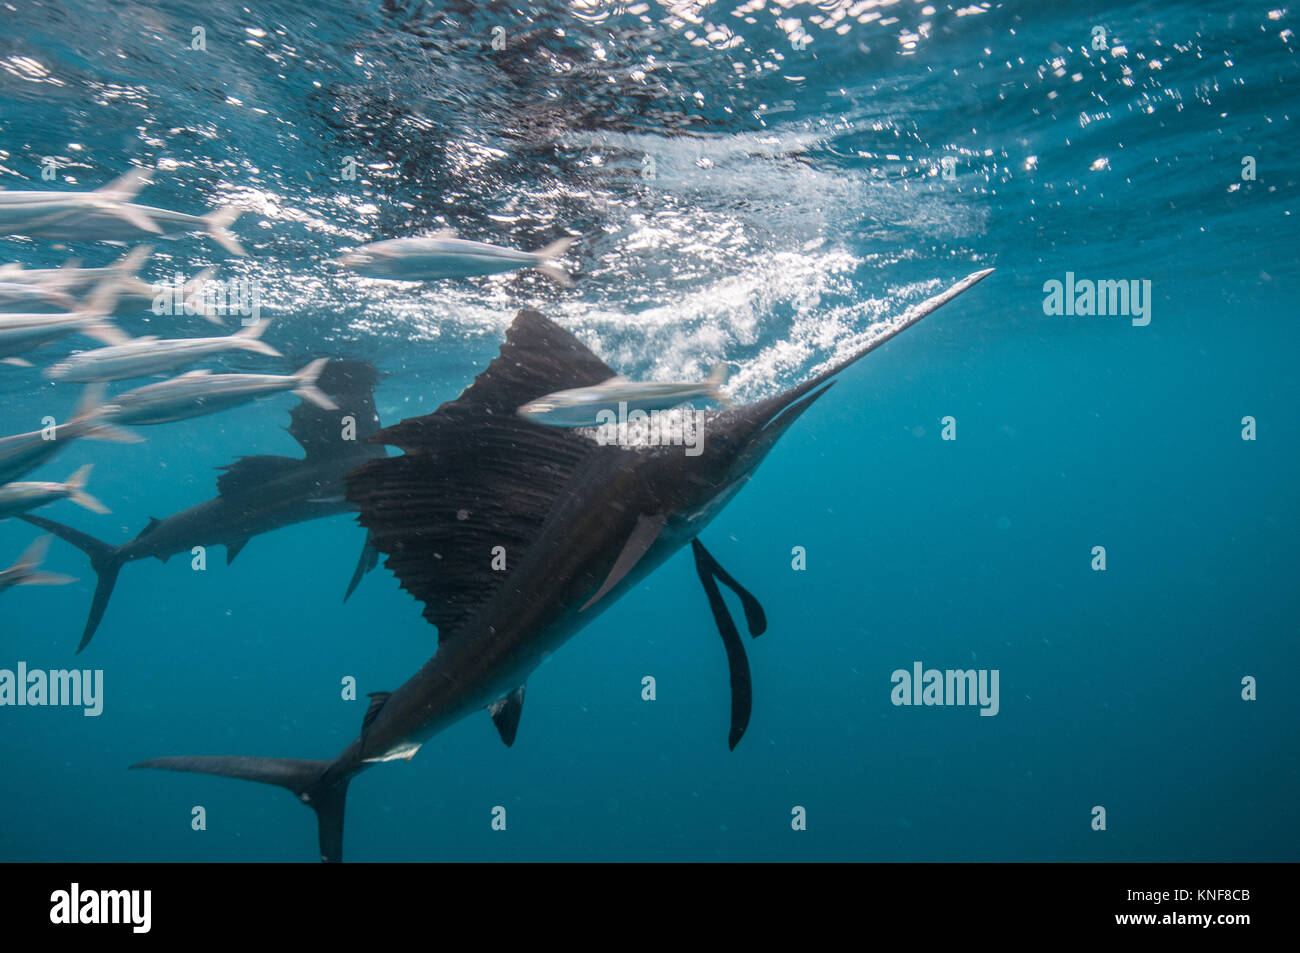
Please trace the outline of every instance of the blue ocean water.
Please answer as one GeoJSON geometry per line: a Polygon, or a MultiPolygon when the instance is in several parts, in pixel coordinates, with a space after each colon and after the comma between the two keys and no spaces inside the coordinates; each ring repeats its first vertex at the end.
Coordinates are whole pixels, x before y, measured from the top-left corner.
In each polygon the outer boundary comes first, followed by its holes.
{"type": "MultiPolygon", "coordinates": [[[[222,277],[258,282],[280,360],[240,354],[200,366],[287,374],[317,355],[370,360],[386,374],[375,395],[383,423],[433,412],[487,365],[519,307],[542,310],[631,379],[695,379],[725,359],[739,400],[773,395],[854,349],[871,326],[982,267],[994,275],[851,369],[793,429],[702,538],[720,563],[764,603],[770,626],[748,647],[755,703],[746,737],[729,753],[727,663],[688,552],[679,553],[533,674],[515,746],[503,747],[486,713],[461,721],[405,762],[379,766],[351,784],[345,840],[348,860],[1298,860],[1297,437],[1297,169],[1295,13],[1266,3],[1105,3],[1088,10],[1031,3],[782,2],[198,4],[14,1],[0,9],[0,186],[96,188],[136,163],[161,169],[141,202],[198,214],[227,201],[250,209],[232,228],[251,254],[235,259],[199,235],[157,244],[151,281],[217,264],[222,277]],[[363,241],[442,230],[525,250],[575,234],[573,290],[530,272],[408,286],[349,276],[329,262],[363,241]],[[892,704],[892,673],[913,667],[997,670],[1000,710],[892,704]],[[1044,284],[1083,279],[1150,281],[1149,325],[1122,316],[1046,315],[1044,284]],[[56,158],[59,182],[40,182],[43,158],[56,158]]],[[[44,567],[80,581],[0,594],[0,667],[102,669],[104,710],[0,708],[0,858],[8,860],[316,860],[314,819],[282,791],[218,778],[125,770],[141,759],[178,753],[332,757],[357,735],[367,692],[395,689],[435,651],[436,633],[382,565],[341,604],[364,532],[345,514],[256,537],[230,567],[216,550],[201,573],[184,557],[127,565],[94,643],[73,657],[95,580],[83,554],[56,541],[44,567]],[[343,677],[355,677],[362,702],[340,698],[343,677]]],[[[41,513],[113,543],[215,493],[215,468],[249,453],[295,454],[285,397],[143,432],[139,445],[79,441],[28,479],[62,479],[87,462],[106,516],[60,501],[41,513]]],[[[29,431],[72,410],[80,387],[45,380],[36,369],[0,367],[4,434],[29,431]]],[[[111,244],[6,238],[0,259],[35,267],[108,264],[123,253],[111,244]]],[[[211,334],[203,320],[139,314],[119,320],[132,334],[211,334]]],[[[0,523],[0,564],[9,565],[37,532],[15,519],[0,523]]],[[[73,338],[42,353],[41,365],[89,344],[73,338]]]]}

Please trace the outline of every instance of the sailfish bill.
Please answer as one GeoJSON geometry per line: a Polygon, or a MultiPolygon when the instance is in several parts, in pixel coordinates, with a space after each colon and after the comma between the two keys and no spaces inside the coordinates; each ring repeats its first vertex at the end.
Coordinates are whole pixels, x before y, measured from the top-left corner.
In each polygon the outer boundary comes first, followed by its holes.
{"type": "MultiPolygon", "coordinates": [[[[344,798],[351,778],[376,764],[413,755],[430,737],[471,714],[487,708],[507,745],[515,738],[526,680],[541,662],[700,533],[744,485],[784,432],[827,392],[835,375],[987,276],[983,270],[875,329],[857,352],[790,390],[763,401],[706,412],[707,446],[699,456],[684,455],[679,448],[602,446],[580,432],[528,422],[515,410],[546,394],[596,385],[616,374],[574,336],[533,310],[518,312],[496,357],[462,394],[430,414],[403,421],[376,434],[373,441],[401,449],[403,455],[372,459],[347,476],[347,494],[377,551],[439,632],[436,652],[413,676],[368,709],[357,737],[329,762],[257,757],[167,757],[142,762],[134,767],[214,774],[284,786],[317,812],[321,859],[342,860],[344,798]]],[[[733,695],[731,742],[734,746],[746,728],[752,695],[743,645],[716,584],[719,580],[739,594],[752,636],[767,627],[761,606],[698,544],[695,563],[729,655],[733,695]]]]}

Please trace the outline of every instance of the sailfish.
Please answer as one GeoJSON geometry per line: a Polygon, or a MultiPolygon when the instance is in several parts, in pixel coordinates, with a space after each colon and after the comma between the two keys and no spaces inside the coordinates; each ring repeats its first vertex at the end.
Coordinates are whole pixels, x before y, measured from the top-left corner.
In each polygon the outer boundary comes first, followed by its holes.
{"type": "Polygon", "coordinates": [[[439,647],[427,663],[395,691],[372,694],[358,736],[332,760],[229,756],[177,756],[143,761],[131,767],[204,773],[277,785],[291,791],[317,814],[320,857],[328,863],[342,860],[345,799],[351,778],[380,762],[411,758],[428,739],[468,715],[486,708],[507,746],[516,739],[528,677],[539,664],[682,547],[689,544],[728,658],[732,695],[729,746],[734,749],[748,726],[752,692],[744,645],[717,583],[738,593],[751,637],[762,634],[767,622],[758,601],[722,568],[697,537],[749,479],[786,430],[827,392],[837,374],[987,276],[992,269],[976,272],[893,320],[877,325],[865,346],[801,384],[767,399],[705,413],[705,451],[693,457],[672,446],[603,445],[579,430],[549,427],[520,417],[515,411],[530,401],[561,390],[593,386],[617,375],[569,331],[531,309],[518,312],[496,357],[460,396],[427,415],[402,421],[373,435],[372,441],[403,450],[403,455],[375,457],[348,474],[347,494],[372,542],[404,589],[423,604],[423,616],[438,629],[439,647]]]}

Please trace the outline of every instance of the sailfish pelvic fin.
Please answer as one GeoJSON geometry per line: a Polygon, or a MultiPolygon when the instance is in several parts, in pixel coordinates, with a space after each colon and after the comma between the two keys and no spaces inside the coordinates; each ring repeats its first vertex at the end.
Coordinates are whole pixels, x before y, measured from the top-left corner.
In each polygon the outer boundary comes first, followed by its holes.
{"type": "Polygon", "coordinates": [[[726,573],[698,539],[693,539],[692,546],[697,572],[704,588],[727,655],[731,689],[731,723],[728,742],[733,751],[746,730],[752,709],[752,687],[750,671],[744,646],[717,584],[720,580],[740,596],[751,635],[756,637],[766,630],[765,614],[755,598],[726,573]]]}

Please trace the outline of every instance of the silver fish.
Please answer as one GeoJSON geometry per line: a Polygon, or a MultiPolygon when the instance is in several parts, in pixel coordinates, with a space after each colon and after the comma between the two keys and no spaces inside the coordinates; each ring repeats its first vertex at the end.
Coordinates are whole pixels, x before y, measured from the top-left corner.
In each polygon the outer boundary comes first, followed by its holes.
{"type": "Polygon", "coordinates": [[[109,513],[108,508],[83,490],[93,465],[88,463],[77,471],[63,483],[51,482],[40,482],[10,483],[0,486],[0,521],[65,498],[96,513],[109,513]]]}
{"type": "Polygon", "coordinates": [[[120,345],[131,339],[105,320],[113,307],[116,296],[116,290],[113,279],[109,279],[89,297],[81,309],[70,313],[34,313],[20,314],[0,313],[0,357],[8,363],[30,366],[27,362],[14,357],[71,334],[80,333],[110,345],[120,345]]]}
{"type": "Polygon", "coordinates": [[[535,423],[561,427],[588,427],[600,424],[598,414],[604,410],[616,409],[624,403],[628,410],[654,411],[668,409],[696,398],[705,398],[728,403],[721,390],[727,375],[726,365],[718,364],[704,382],[638,382],[615,376],[598,385],[555,392],[526,403],[517,409],[518,416],[535,423]]]}
{"type": "Polygon", "coordinates": [[[524,252],[457,238],[449,231],[427,237],[391,239],[365,245],[343,256],[337,263],[359,274],[371,277],[418,281],[486,275],[526,268],[537,270],[567,287],[573,285],[569,275],[551,261],[563,256],[575,239],[570,237],[560,239],[535,252],[524,252]]]}
{"type": "Polygon", "coordinates": [[[0,190],[0,234],[33,234],[19,229],[31,226],[49,229],[80,215],[100,213],[116,218],[138,230],[155,233],[162,230],[147,217],[141,214],[130,202],[152,178],[152,173],[145,169],[133,168],[125,174],[102,188],[92,191],[0,190]]]}
{"type": "Polygon", "coordinates": [[[70,443],[82,437],[117,442],[140,442],[143,438],[118,429],[110,424],[102,404],[104,385],[93,385],[85,389],[71,420],[44,429],[0,439],[0,484],[11,482],[42,465],[70,443]]]}
{"type": "Polygon", "coordinates": [[[269,325],[269,321],[264,320],[224,337],[161,340],[154,336],[137,338],[126,343],[77,353],[46,369],[45,374],[49,379],[86,382],[102,382],[146,376],[167,371],[224,351],[243,350],[280,358],[280,352],[258,339],[269,325]]]}
{"type": "Polygon", "coordinates": [[[133,170],[114,183],[94,192],[0,191],[0,234],[73,241],[132,241],[148,235],[172,238],[195,232],[202,232],[231,253],[242,256],[247,254],[228,228],[243,211],[229,205],[199,216],[129,202],[150,177],[146,170],[133,170]]]}
{"type": "Polygon", "coordinates": [[[0,282],[49,289],[70,294],[83,293],[110,278],[117,280],[119,295],[132,294],[152,297],[154,286],[137,278],[136,274],[152,253],[152,246],[142,245],[136,247],[108,267],[82,268],[76,260],[66,263],[63,267],[50,269],[27,269],[17,262],[0,266],[0,282]]]}
{"type": "Polygon", "coordinates": [[[320,359],[311,362],[295,374],[288,376],[244,374],[228,374],[214,375],[205,370],[193,371],[170,380],[134,389],[109,399],[104,410],[115,422],[130,425],[148,425],[172,422],[221,411],[277,392],[290,391],[326,410],[338,410],[337,405],[315,385],[329,359],[320,359]]]}
{"type": "Polygon", "coordinates": [[[75,308],[76,302],[69,295],[59,290],[37,284],[0,280],[0,312],[19,308],[25,310],[37,309],[44,306],[49,306],[69,311],[75,308]]]}
{"type": "Polygon", "coordinates": [[[71,583],[76,581],[75,577],[37,570],[37,568],[43,561],[54,536],[46,535],[36,539],[9,569],[0,570],[0,592],[19,585],[62,585],[71,583]]]}
{"type": "Polygon", "coordinates": [[[152,246],[142,245],[137,247],[110,266],[99,268],[81,268],[70,264],[58,269],[24,269],[16,263],[0,267],[0,309],[4,309],[5,289],[23,287],[29,288],[30,300],[39,300],[43,294],[61,304],[69,300],[68,295],[84,292],[111,278],[115,283],[116,300],[112,310],[113,315],[131,314],[152,308],[164,289],[175,299],[192,304],[195,313],[218,325],[225,323],[203,295],[205,287],[215,274],[216,268],[206,268],[181,287],[179,293],[168,283],[155,284],[140,279],[137,273],[152,253],[152,246]]]}

